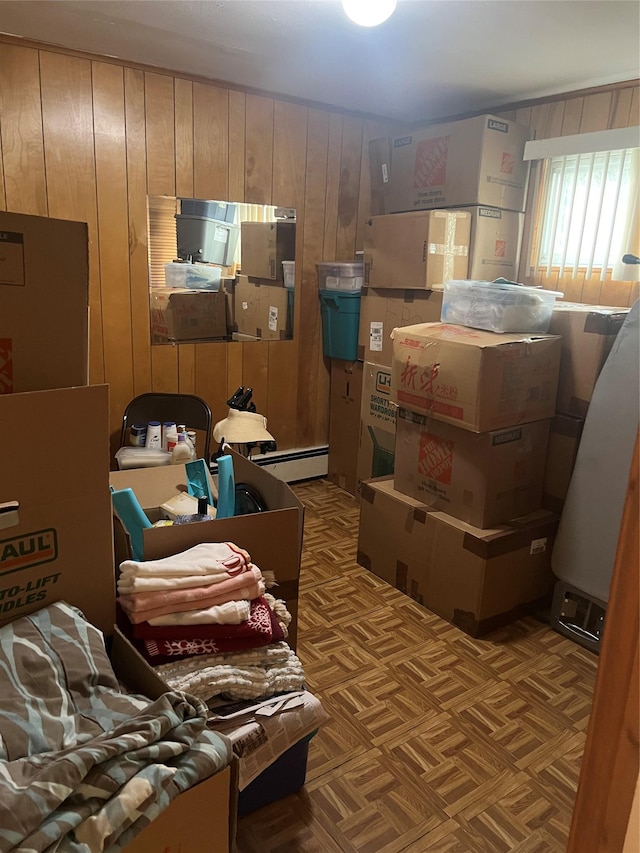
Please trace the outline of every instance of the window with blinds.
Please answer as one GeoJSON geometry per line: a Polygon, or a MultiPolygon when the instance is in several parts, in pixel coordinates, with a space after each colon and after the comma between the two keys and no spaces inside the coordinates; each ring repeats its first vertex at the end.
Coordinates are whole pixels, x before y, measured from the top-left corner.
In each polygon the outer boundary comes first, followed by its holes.
{"type": "Polygon", "coordinates": [[[637,240],[639,190],[639,148],[555,156],[543,160],[531,264],[535,270],[547,276],[556,273],[559,277],[583,275],[586,280],[598,276],[601,281],[626,278],[622,257],[637,240]]]}

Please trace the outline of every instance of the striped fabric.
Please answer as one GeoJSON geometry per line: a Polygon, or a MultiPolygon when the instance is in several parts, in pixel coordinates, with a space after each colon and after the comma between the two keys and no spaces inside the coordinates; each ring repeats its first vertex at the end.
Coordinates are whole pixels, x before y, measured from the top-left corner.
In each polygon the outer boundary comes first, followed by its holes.
{"type": "Polygon", "coordinates": [[[205,729],[207,710],[198,700],[178,692],[167,692],[155,701],[123,693],[113,672],[103,644],[102,634],[74,608],[59,602],[0,628],[0,851],[80,853],[121,850],[181,792],[225,767],[232,760],[229,740],[205,729]]]}

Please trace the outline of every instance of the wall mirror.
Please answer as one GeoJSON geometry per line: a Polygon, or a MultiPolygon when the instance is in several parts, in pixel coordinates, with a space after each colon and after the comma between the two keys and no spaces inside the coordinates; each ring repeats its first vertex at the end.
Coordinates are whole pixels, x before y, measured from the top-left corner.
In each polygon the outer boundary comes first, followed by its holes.
{"type": "Polygon", "coordinates": [[[293,336],[295,232],[295,209],[274,206],[163,196],[147,196],[147,214],[150,324],[152,345],[175,345],[179,343],[290,340],[293,336]]]}

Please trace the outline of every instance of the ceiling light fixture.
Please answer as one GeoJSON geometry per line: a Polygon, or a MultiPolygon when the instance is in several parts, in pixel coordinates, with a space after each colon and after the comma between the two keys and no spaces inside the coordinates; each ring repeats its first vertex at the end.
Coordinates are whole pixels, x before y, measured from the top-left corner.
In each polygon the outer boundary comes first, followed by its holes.
{"type": "Polygon", "coordinates": [[[395,9],[397,4],[397,0],[342,0],[343,9],[348,17],[355,23],[362,26],[369,27],[377,26],[385,21],[391,16],[395,9]]]}

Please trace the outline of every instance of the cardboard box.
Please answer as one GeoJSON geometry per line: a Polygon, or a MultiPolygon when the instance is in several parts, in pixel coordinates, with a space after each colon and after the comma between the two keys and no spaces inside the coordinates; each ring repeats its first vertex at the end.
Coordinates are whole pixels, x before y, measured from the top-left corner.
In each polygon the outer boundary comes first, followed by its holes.
{"type": "Polygon", "coordinates": [[[392,399],[401,407],[476,432],[484,432],[554,416],[560,354],[560,338],[551,336],[500,334],[440,323],[432,323],[393,329],[392,399]]]}
{"type": "Polygon", "coordinates": [[[525,143],[531,138],[531,128],[487,114],[471,118],[427,127],[393,140],[389,212],[477,205],[489,206],[524,212],[529,166],[523,159],[525,143]]]}
{"type": "Polygon", "coordinates": [[[228,335],[227,316],[227,301],[224,290],[216,292],[153,288],[150,292],[150,311],[152,343],[164,343],[180,341],[225,339],[228,335]]]}
{"type": "Polygon", "coordinates": [[[630,309],[622,307],[593,306],[581,304],[556,302],[553,309],[549,332],[562,337],[561,359],[556,408],[559,413],[585,418],[597,379],[620,329],[630,309]]]}
{"type": "Polygon", "coordinates": [[[225,293],[226,307],[226,323],[228,334],[234,333],[237,329],[235,319],[235,290],[236,280],[235,276],[227,275],[223,275],[221,279],[220,290],[225,293]]]}
{"type": "MultiPolygon", "coordinates": [[[[194,524],[144,529],[144,559],[158,559],[178,553],[202,542],[231,541],[249,552],[253,561],[262,571],[274,571],[278,584],[274,592],[276,597],[284,599],[292,616],[287,642],[295,650],[296,642],[298,589],[303,529],[303,506],[287,484],[239,454],[230,451],[233,458],[235,482],[248,484],[257,490],[269,508],[266,512],[194,524]]],[[[155,468],[123,470],[109,473],[109,483],[115,489],[131,488],[151,521],[161,518],[160,505],[180,491],[187,491],[187,477],[185,467],[180,464],[155,468]]],[[[128,541],[122,535],[121,525],[116,524],[115,539],[115,558],[116,566],[129,557],[128,541]]]]}
{"type": "Polygon", "coordinates": [[[363,483],[360,507],[360,520],[357,562],[472,637],[479,637],[520,617],[539,604],[548,604],[553,583],[550,565],[550,557],[558,521],[555,515],[542,510],[515,521],[511,525],[489,530],[480,530],[441,512],[429,512],[425,506],[393,489],[391,479],[363,483]]]}
{"type": "Polygon", "coordinates": [[[328,471],[328,479],[353,495],[357,493],[357,467],[363,370],[361,362],[349,362],[331,359],[328,471]]]}
{"type": "Polygon", "coordinates": [[[469,280],[492,281],[499,277],[503,277],[510,281],[517,281],[524,224],[524,214],[512,211],[489,207],[476,206],[468,209],[472,217],[468,276],[469,280]]]}
{"type": "Polygon", "coordinates": [[[363,288],[360,303],[358,350],[358,360],[384,365],[391,365],[393,358],[393,346],[391,334],[393,328],[423,323],[440,321],[443,297],[441,291],[397,290],[363,288]]]}
{"type": "Polygon", "coordinates": [[[277,286],[273,283],[251,279],[243,275],[239,275],[236,282],[234,301],[234,313],[237,332],[264,340],[283,340],[291,338],[291,320],[289,308],[290,292],[286,288],[277,286]]]}
{"type": "Polygon", "coordinates": [[[371,192],[371,215],[383,215],[388,213],[389,200],[391,157],[391,141],[389,136],[370,140],[368,149],[369,157],[369,169],[371,192]]]}
{"type": "Polygon", "coordinates": [[[451,279],[464,279],[468,278],[469,247],[471,231],[471,216],[469,212],[458,210],[433,210],[372,217],[366,222],[364,238],[364,285],[376,288],[442,290],[443,281],[451,279]]]}
{"type": "Polygon", "coordinates": [[[555,513],[560,514],[567,494],[580,442],[584,420],[561,414],[557,414],[551,422],[547,454],[542,502],[543,507],[555,513]]]}
{"type": "Polygon", "coordinates": [[[18,450],[0,454],[0,506],[16,502],[18,508],[0,513],[0,625],[33,612],[58,600],[64,600],[82,610],[89,621],[109,636],[114,628],[115,592],[111,500],[109,490],[109,413],[108,386],[101,385],[0,395],[0,435],[17,436],[18,450]],[[67,445],[62,441],[58,424],[74,425],[67,445]]]}
{"type": "Polygon", "coordinates": [[[89,308],[88,233],[87,224],[83,223],[0,211],[0,394],[86,385],[88,380],[88,314],[89,308]]]}
{"type": "Polygon", "coordinates": [[[234,774],[231,765],[221,771],[182,793],[128,845],[123,849],[123,853],[181,853],[185,851],[192,853],[229,853],[234,848],[235,828],[236,823],[234,805],[236,798],[234,774]]]}
{"type": "Polygon", "coordinates": [[[279,221],[275,222],[241,222],[241,270],[243,275],[265,279],[284,285],[282,261],[295,261],[295,245],[296,223],[289,221],[279,221]]]}
{"type": "Polygon", "coordinates": [[[474,433],[401,409],[398,413],[396,432],[394,488],[437,510],[443,511],[481,529],[495,526],[539,509],[541,504],[550,420],[542,420],[484,433],[474,433]]]}
{"type": "Polygon", "coordinates": [[[357,464],[357,492],[359,493],[362,481],[394,473],[394,464],[396,421],[396,405],[390,401],[391,367],[366,362],[363,366],[362,395],[360,414],[359,442],[357,464]]]}

